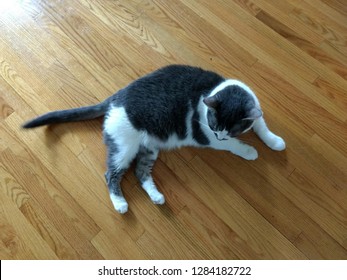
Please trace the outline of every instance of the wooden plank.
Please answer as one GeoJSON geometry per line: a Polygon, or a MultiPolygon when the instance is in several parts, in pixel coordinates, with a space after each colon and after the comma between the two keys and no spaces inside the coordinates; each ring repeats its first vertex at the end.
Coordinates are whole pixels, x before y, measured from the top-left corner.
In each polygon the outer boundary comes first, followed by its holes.
{"type": "Polygon", "coordinates": [[[302,1],[290,14],[291,17],[304,23],[308,28],[324,37],[326,42],[328,42],[343,54],[346,50],[346,46],[345,46],[347,26],[346,21],[346,17],[341,17],[341,14],[337,13],[324,3],[315,1],[302,1]]]}
{"type": "Polygon", "coordinates": [[[317,46],[306,40],[308,39],[302,36],[297,34],[297,30],[294,30],[285,25],[268,14],[268,13],[262,11],[257,14],[256,18],[260,20],[265,24],[298,47],[308,54],[313,57],[318,61],[325,65],[346,80],[347,76],[345,64],[346,65],[347,59],[333,48],[329,48],[329,44],[323,41],[317,46]]]}
{"type": "Polygon", "coordinates": [[[1,259],[56,259],[58,258],[48,245],[41,237],[35,229],[27,220],[14,203],[6,198],[6,196],[0,195],[0,255],[1,259]]]}
{"type": "Polygon", "coordinates": [[[50,218],[46,216],[46,215],[35,201],[31,200],[23,204],[20,209],[26,219],[35,229],[54,252],[59,259],[82,259],[83,255],[78,254],[74,248],[69,243],[62,235],[59,229],[55,227],[50,218]]]}
{"type": "Polygon", "coordinates": [[[137,247],[136,243],[126,238],[122,240],[122,236],[115,237],[114,233],[108,233],[111,235],[107,235],[104,231],[101,231],[93,238],[92,243],[97,250],[102,254],[105,259],[126,259],[124,260],[132,259],[136,259],[140,260],[146,258],[146,255],[137,247]],[[116,243],[115,240],[120,240],[116,243]]]}
{"type": "Polygon", "coordinates": [[[293,19],[289,15],[295,7],[286,1],[274,1],[272,2],[264,0],[256,0],[257,5],[263,12],[268,13],[277,21],[279,21],[288,28],[296,31],[299,35],[299,36],[304,38],[308,41],[314,45],[319,45],[323,41],[323,37],[321,35],[314,32],[301,22],[293,19]]]}
{"type": "Polygon", "coordinates": [[[198,176],[183,163],[173,156],[165,157],[165,164],[169,166],[194,192],[201,200],[205,203],[234,231],[251,246],[255,248],[260,258],[275,258],[280,256],[283,258],[305,258],[301,252],[290,246],[290,243],[265,220],[250,208],[240,196],[231,189],[229,185],[221,179],[211,170],[205,168],[203,180],[198,176]],[[243,220],[247,217],[247,222],[241,223],[238,221],[243,220]],[[212,184],[214,187],[214,192],[211,192],[212,184]],[[271,246],[267,238],[271,238],[271,246]],[[206,182],[207,178],[211,178],[206,182]],[[283,249],[279,249],[282,245],[283,249]]]}
{"type": "MultiPolygon", "coordinates": [[[[183,3],[194,11],[198,11],[201,16],[210,21],[211,21],[214,26],[218,26],[230,40],[237,35],[239,44],[244,48],[249,51],[257,54],[257,58],[272,64],[277,69],[282,72],[288,72],[286,67],[294,67],[300,75],[300,77],[310,82],[314,81],[319,76],[309,68],[305,61],[299,61],[298,58],[299,54],[289,46],[288,46],[286,41],[282,41],[276,38],[276,43],[259,34],[259,30],[255,30],[248,25],[244,20],[240,20],[238,16],[233,16],[234,6],[232,10],[227,4],[223,6],[219,5],[213,6],[211,2],[206,1],[203,3],[199,1],[191,1],[183,3]],[[277,65],[272,61],[278,57],[281,57],[282,63],[277,65]],[[275,44],[285,43],[286,47],[281,48],[275,47],[275,44]],[[288,50],[293,51],[291,54],[287,53],[288,50]],[[250,37],[254,38],[250,41],[250,37]],[[234,28],[235,25],[239,28],[234,28]]],[[[249,21],[252,22],[253,18],[249,16],[249,21]]],[[[270,34],[273,39],[274,36],[270,34]]]]}
{"type": "MultiPolygon", "coordinates": [[[[76,204],[73,204],[73,200],[69,196],[62,188],[58,186],[51,174],[47,171],[37,159],[29,155],[25,157],[23,156],[17,156],[6,149],[2,154],[2,163],[23,186],[28,193],[41,207],[35,206],[45,214],[56,228],[59,228],[60,233],[66,238],[79,254],[80,257],[85,259],[89,257],[96,258],[100,258],[98,252],[91,246],[89,240],[100,230],[81,209],[73,209],[76,204]],[[72,217],[66,214],[74,213],[72,217]],[[76,224],[74,220],[78,222],[76,224]]],[[[24,212],[29,213],[29,211],[24,212]]]]}
{"type": "MultiPolygon", "coordinates": [[[[305,255],[311,258],[322,258],[329,256],[328,258],[337,258],[346,256],[346,250],[339,244],[326,232],[322,228],[319,221],[313,219],[302,210],[301,204],[297,204],[287,195],[283,194],[282,190],[282,186],[289,185],[279,181],[283,176],[274,174],[278,169],[273,167],[276,165],[277,160],[272,159],[270,155],[261,162],[255,165],[245,162],[241,162],[227,153],[222,158],[215,155],[213,151],[207,151],[195,159],[201,166],[205,161],[218,175],[218,176],[227,182],[229,188],[233,188],[244,199],[254,207],[261,215],[287,238],[293,242],[301,251],[301,247],[306,248],[305,255]],[[306,232],[314,232],[315,234],[308,237],[306,232]],[[306,239],[300,240],[301,236],[306,236],[306,239]],[[311,246],[316,248],[313,250],[308,250],[311,246]],[[299,244],[295,243],[300,239],[299,244]],[[331,248],[336,248],[332,252],[331,248]]],[[[199,170],[207,170],[198,165],[194,165],[194,169],[199,170]]],[[[337,208],[341,209],[341,204],[336,204],[337,208]]],[[[313,187],[312,191],[318,192],[313,187]]]]}

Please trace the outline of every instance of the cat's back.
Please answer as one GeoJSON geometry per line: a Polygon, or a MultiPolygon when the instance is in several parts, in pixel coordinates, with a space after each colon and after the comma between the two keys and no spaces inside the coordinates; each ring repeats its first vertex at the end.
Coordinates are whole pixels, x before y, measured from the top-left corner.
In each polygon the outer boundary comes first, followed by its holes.
{"type": "Polygon", "coordinates": [[[123,90],[119,92],[119,97],[124,102],[128,101],[133,102],[137,99],[150,100],[151,104],[163,102],[161,101],[181,102],[208,94],[212,89],[224,80],[224,78],[218,74],[211,71],[207,71],[198,67],[195,67],[183,65],[170,65],[159,69],[136,80],[130,84],[123,90]]]}
{"type": "Polygon", "coordinates": [[[225,79],[216,73],[204,70],[200,68],[182,65],[170,65],[157,70],[136,80],[120,91],[114,96],[115,106],[122,106],[125,110],[129,119],[135,128],[141,130],[145,130],[151,134],[156,135],[162,139],[166,139],[171,133],[175,133],[180,137],[184,137],[186,133],[186,122],[188,114],[192,110],[196,110],[197,105],[201,97],[208,94],[219,84],[225,79]]]}

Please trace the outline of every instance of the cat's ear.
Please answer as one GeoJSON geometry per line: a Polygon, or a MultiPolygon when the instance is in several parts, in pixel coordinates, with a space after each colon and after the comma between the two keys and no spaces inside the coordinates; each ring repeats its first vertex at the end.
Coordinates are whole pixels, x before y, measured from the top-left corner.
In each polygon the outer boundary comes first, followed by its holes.
{"type": "Polygon", "coordinates": [[[216,109],[219,103],[218,98],[217,100],[216,96],[209,96],[211,97],[207,97],[203,99],[204,104],[210,108],[212,109],[216,109]]]}
{"type": "Polygon", "coordinates": [[[245,118],[243,119],[246,120],[255,120],[263,116],[263,113],[261,109],[255,107],[253,108],[248,112],[248,116],[245,118]]]}

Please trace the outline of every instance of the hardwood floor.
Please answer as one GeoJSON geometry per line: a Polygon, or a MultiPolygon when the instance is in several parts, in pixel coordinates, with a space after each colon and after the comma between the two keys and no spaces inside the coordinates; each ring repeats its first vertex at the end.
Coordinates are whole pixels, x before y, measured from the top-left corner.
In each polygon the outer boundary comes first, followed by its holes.
{"type": "Polygon", "coordinates": [[[220,0],[216,1],[202,0],[75,0],[14,0],[1,2],[0,7],[0,250],[0,259],[347,259],[347,9],[341,0],[220,0]],[[251,133],[242,137],[258,149],[259,160],[248,162],[227,152],[189,148],[161,153],[153,172],[158,187],[166,196],[166,205],[155,206],[140,187],[131,170],[121,183],[131,211],[122,216],[114,211],[104,180],[106,154],[101,132],[102,120],[58,125],[30,130],[20,129],[23,122],[47,111],[96,104],[143,74],[172,63],[197,65],[246,82],[257,93],[270,128],[287,141],[287,149],[283,152],[273,152],[251,133]]]}

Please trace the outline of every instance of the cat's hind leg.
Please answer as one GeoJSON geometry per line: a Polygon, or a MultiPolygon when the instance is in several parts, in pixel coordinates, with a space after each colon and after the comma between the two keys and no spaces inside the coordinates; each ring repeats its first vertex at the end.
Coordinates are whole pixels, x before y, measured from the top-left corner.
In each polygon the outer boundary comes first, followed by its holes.
{"type": "Polygon", "coordinates": [[[261,117],[255,121],[253,128],[254,131],[265,144],[272,149],[277,151],[281,151],[285,149],[286,145],[284,140],[280,137],[271,132],[268,128],[263,117],[261,117]]]}
{"type": "Polygon", "coordinates": [[[129,120],[126,112],[123,107],[115,107],[111,106],[105,117],[104,128],[104,141],[107,147],[108,154],[107,159],[107,171],[105,174],[106,181],[110,192],[110,197],[115,209],[120,213],[126,213],[128,210],[128,204],[123,195],[120,184],[123,174],[129,167],[139,150],[141,139],[141,133],[136,129],[133,126],[129,120]]]}
{"type": "Polygon", "coordinates": [[[105,138],[108,150],[107,166],[107,170],[105,174],[105,177],[109,191],[111,200],[116,211],[122,214],[126,213],[128,210],[128,204],[126,200],[123,195],[120,184],[122,177],[125,172],[129,167],[133,159],[135,158],[139,148],[139,145],[134,145],[134,141],[128,144],[122,143],[122,145],[117,145],[116,141],[113,141],[110,136],[105,135],[105,138]]]}
{"type": "Polygon", "coordinates": [[[165,199],[163,194],[159,192],[155,184],[151,175],[151,171],[156,159],[157,159],[159,151],[156,149],[150,149],[140,145],[139,151],[137,155],[137,164],[135,172],[137,177],[139,180],[143,189],[144,189],[151,199],[155,204],[165,204],[165,199]]]}
{"type": "Polygon", "coordinates": [[[126,213],[128,210],[128,204],[123,195],[120,184],[121,179],[125,171],[126,170],[120,170],[109,168],[108,169],[105,174],[105,177],[107,185],[108,186],[111,200],[116,211],[122,214],[126,213]]]}

